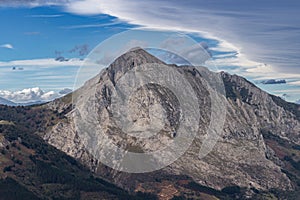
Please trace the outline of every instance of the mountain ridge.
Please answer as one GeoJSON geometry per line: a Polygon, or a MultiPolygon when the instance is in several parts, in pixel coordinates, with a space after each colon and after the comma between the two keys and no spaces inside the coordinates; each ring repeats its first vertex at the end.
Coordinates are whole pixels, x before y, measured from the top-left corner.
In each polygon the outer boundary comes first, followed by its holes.
{"type": "MultiPolygon", "coordinates": [[[[272,162],[277,159],[274,151],[270,150],[271,154],[269,157],[274,157],[272,161],[266,157],[266,153],[270,149],[265,142],[266,132],[298,145],[300,144],[299,133],[300,127],[298,118],[295,113],[285,109],[279,102],[274,102],[273,97],[260,89],[245,79],[236,75],[232,75],[222,72],[220,74],[223,78],[227,95],[226,97],[228,104],[227,108],[228,112],[227,118],[221,138],[214,150],[208,157],[201,161],[195,160],[196,150],[201,145],[201,141],[196,140],[188,152],[180,159],[162,171],[168,174],[179,174],[191,176],[199,183],[217,189],[236,184],[242,187],[249,187],[249,183],[257,189],[266,190],[273,188],[277,188],[289,190],[294,187],[288,177],[280,171],[280,166],[272,162]],[[220,168],[218,159],[225,160],[222,162],[227,163],[230,159],[233,164],[227,164],[220,168]],[[198,168],[191,168],[184,163],[193,163],[198,168]],[[233,167],[237,169],[234,171],[230,170],[233,167]],[[242,178],[247,174],[248,178],[242,178]],[[254,125],[251,121],[255,121],[254,125]]],[[[143,63],[143,54],[149,54],[143,50],[142,57],[138,51],[131,51],[121,56],[105,70],[95,77],[92,81],[88,81],[80,90],[84,92],[82,96],[88,95],[89,88],[97,88],[99,105],[99,114],[104,116],[103,127],[107,127],[111,123],[109,119],[110,113],[109,106],[112,88],[118,79],[137,64],[143,63]]],[[[80,160],[88,160],[91,155],[80,156],[76,152],[80,152],[84,151],[82,145],[76,145],[77,150],[74,152],[75,144],[72,144],[72,138],[77,137],[72,122],[72,116],[68,114],[71,124],[65,123],[60,125],[45,135],[44,139],[53,145],[70,155],[80,160]],[[69,144],[62,144],[60,137],[65,138],[67,134],[69,144]],[[64,136],[59,136],[64,132],[64,136]]],[[[207,92],[201,85],[201,76],[194,73],[194,67],[178,67],[175,65],[171,65],[185,75],[195,87],[203,88],[196,92],[203,102],[209,102],[206,96],[207,92]]],[[[105,170],[101,164],[96,162],[88,164],[95,173],[104,173],[105,170]]],[[[122,176],[126,176],[128,181],[128,176],[118,172],[119,178],[113,178],[112,181],[119,185],[129,185],[122,181],[122,176]]],[[[60,100],[48,105],[55,109],[62,106],[54,107],[60,100]]],[[[135,174],[130,177],[138,178],[135,174]]],[[[135,187],[133,183],[129,188],[135,187]]],[[[112,131],[108,127],[107,131],[112,131]]]]}
{"type": "MultiPolygon", "coordinates": [[[[224,83],[226,92],[225,96],[227,115],[223,130],[217,143],[212,152],[202,159],[197,158],[209,121],[210,105],[209,93],[204,86],[203,74],[195,72],[195,67],[189,66],[179,67],[175,65],[168,65],[179,72],[187,79],[194,89],[202,110],[200,108],[199,137],[195,139],[184,155],[172,164],[160,170],[154,172],[141,174],[132,174],[116,171],[102,164],[85,147],[78,133],[74,119],[77,114],[73,106],[80,106],[84,109],[96,108],[102,130],[105,134],[109,134],[117,141],[127,140],[130,145],[129,151],[146,150],[158,148],[148,141],[135,141],[125,137],[113,122],[111,107],[112,92],[118,81],[128,71],[141,64],[149,64],[158,62],[156,58],[141,49],[136,49],[121,56],[106,69],[87,82],[83,86],[73,93],[41,106],[34,106],[31,112],[44,113],[39,119],[44,119],[34,132],[46,142],[76,160],[91,170],[95,176],[101,177],[131,193],[144,192],[155,194],[161,199],[165,195],[170,199],[174,197],[192,198],[196,193],[200,197],[202,193],[223,199],[238,199],[245,198],[260,199],[269,195],[284,198],[292,199],[300,194],[299,186],[300,178],[299,164],[300,158],[300,125],[298,115],[293,111],[293,107],[299,110],[300,106],[292,105],[277,99],[258,88],[252,83],[241,77],[223,72],[219,73],[224,83]],[[97,101],[91,104],[84,105],[83,97],[87,99],[96,97],[97,101]]],[[[141,87],[132,98],[133,106],[141,100],[147,105],[152,101],[159,103],[167,102],[163,106],[169,116],[166,127],[159,138],[163,143],[171,140],[173,132],[179,119],[172,110],[178,109],[178,105],[170,92],[157,86],[141,87]]],[[[134,106],[130,108],[133,113],[147,114],[147,108],[134,106]]],[[[0,113],[3,119],[17,123],[7,112],[0,113]]],[[[38,120],[33,115],[30,119],[34,122],[38,120]]],[[[23,121],[24,126],[29,122],[23,121]]],[[[159,61],[162,66],[166,64],[159,61]]],[[[205,73],[214,73],[205,71],[205,73]]]]}
{"type": "Polygon", "coordinates": [[[3,105],[14,106],[18,105],[17,104],[4,98],[0,97],[0,104],[3,105]]]}

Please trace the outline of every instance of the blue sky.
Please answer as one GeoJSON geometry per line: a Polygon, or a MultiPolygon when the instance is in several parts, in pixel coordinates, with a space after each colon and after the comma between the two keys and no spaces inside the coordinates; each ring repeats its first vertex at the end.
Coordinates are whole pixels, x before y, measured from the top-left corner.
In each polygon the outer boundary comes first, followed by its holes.
{"type": "Polygon", "coordinates": [[[119,22],[116,18],[108,15],[86,16],[75,15],[64,12],[62,8],[58,7],[15,8],[0,7],[1,31],[0,44],[11,44],[14,49],[10,49],[0,48],[0,60],[5,61],[25,59],[31,59],[53,57],[55,56],[55,51],[63,52],[62,54],[70,55],[69,51],[78,45],[88,44],[90,48],[94,47],[98,43],[114,34],[125,30],[134,26],[119,22]]]}
{"type": "Polygon", "coordinates": [[[39,87],[46,93],[52,91],[57,92],[66,87],[71,88],[74,83],[74,77],[82,63],[80,59],[101,42],[117,33],[138,27],[150,28],[163,31],[169,30],[186,32],[198,42],[205,42],[213,54],[213,62],[219,69],[244,76],[266,90],[280,96],[287,93],[287,100],[294,101],[300,98],[300,20],[299,16],[300,2],[296,0],[277,1],[267,0],[238,1],[232,0],[213,0],[209,1],[203,0],[172,1],[162,0],[112,0],[108,1],[100,0],[35,0],[31,1],[19,0],[2,0],[0,4],[0,96],[15,100],[20,91],[28,88],[39,87]],[[265,85],[259,84],[261,80],[272,79],[285,79],[289,82],[285,85],[265,85]],[[53,61],[57,56],[63,56],[72,60],[63,63],[53,61]],[[11,69],[15,66],[16,70],[11,69]]]}

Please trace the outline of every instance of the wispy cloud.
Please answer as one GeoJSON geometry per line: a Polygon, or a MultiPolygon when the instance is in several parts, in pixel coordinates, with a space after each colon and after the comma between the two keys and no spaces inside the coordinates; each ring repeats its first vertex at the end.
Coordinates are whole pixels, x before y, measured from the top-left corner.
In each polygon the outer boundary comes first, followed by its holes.
{"type": "Polygon", "coordinates": [[[300,28],[300,20],[298,16],[298,12],[300,5],[299,1],[280,2],[278,1],[270,3],[268,0],[263,0],[258,2],[232,1],[234,0],[222,1],[191,0],[187,4],[180,1],[152,0],[112,0],[108,2],[100,0],[84,0],[71,2],[66,4],[66,10],[73,13],[81,15],[91,15],[105,13],[119,18],[130,23],[155,28],[177,30],[200,33],[205,36],[221,41],[226,44],[228,51],[236,50],[245,57],[260,63],[266,63],[272,66],[274,70],[282,73],[286,72],[299,73],[300,71],[298,64],[300,60],[299,56],[300,46],[299,34],[300,28]]]}
{"type": "Polygon", "coordinates": [[[39,18],[54,18],[61,17],[64,15],[58,14],[54,15],[31,15],[28,17],[39,18]]]}
{"type": "Polygon", "coordinates": [[[293,85],[300,86],[300,79],[299,81],[294,81],[288,83],[291,85],[293,85]]]}
{"type": "Polygon", "coordinates": [[[39,87],[48,90],[60,90],[63,88],[73,88],[78,70],[82,68],[81,73],[81,77],[83,80],[80,79],[81,83],[82,83],[96,75],[99,71],[99,65],[93,62],[88,59],[83,60],[76,58],[67,59],[63,61],[58,61],[53,58],[47,58],[43,59],[20,60],[0,62],[0,89],[4,90],[9,89],[17,90],[24,87],[39,87]]]}
{"type": "MultiPolygon", "coordinates": [[[[299,15],[300,1],[296,0],[280,1],[260,0],[262,1],[246,1],[226,0],[222,1],[214,0],[209,1],[205,0],[174,1],[164,0],[112,0],[108,1],[100,0],[34,0],[30,1],[24,0],[3,0],[0,5],[32,6],[55,5],[63,6],[67,12],[80,15],[90,15],[107,14],[116,17],[122,21],[149,28],[175,30],[188,32],[198,34],[206,38],[217,40],[219,43],[210,50],[224,52],[228,54],[216,55],[214,63],[224,70],[228,69],[235,73],[258,80],[272,78],[294,79],[294,85],[298,85],[298,81],[300,81],[300,70],[299,66],[300,60],[300,42],[299,38],[300,28],[300,20],[299,15]]],[[[106,24],[97,23],[93,24],[80,24],[63,28],[75,29],[90,28],[108,26],[112,27],[117,22],[110,22],[106,24]]]]}
{"type": "Polygon", "coordinates": [[[46,6],[50,6],[57,5],[55,6],[62,5],[63,5],[71,1],[69,0],[1,0],[0,5],[0,7],[5,7],[9,6],[16,7],[29,7],[46,6]]]}
{"type": "MultiPolygon", "coordinates": [[[[186,3],[179,1],[157,0],[112,0],[108,1],[96,0],[48,0],[44,1],[40,0],[34,0],[30,1],[22,0],[4,0],[2,4],[7,4],[39,6],[46,5],[57,5],[64,6],[66,11],[80,15],[90,15],[107,14],[118,18],[129,23],[154,28],[176,30],[199,33],[207,37],[218,40],[228,51],[236,51],[248,59],[260,63],[265,63],[273,67],[274,71],[292,73],[300,73],[299,65],[300,61],[299,55],[300,47],[299,33],[300,31],[300,20],[298,13],[300,6],[300,2],[296,0],[292,0],[287,2],[263,0],[258,2],[248,1],[250,2],[230,0],[222,1],[191,0],[186,3]]],[[[105,26],[105,24],[84,24],[82,25],[75,25],[68,28],[85,28],[101,26],[105,26]]],[[[107,24],[108,27],[113,24],[107,24]]]]}
{"type": "Polygon", "coordinates": [[[34,32],[26,32],[23,34],[28,35],[40,35],[41,33],[36,31],[34,32]]]}
{"type": "Polygon", "coordinates": [[[84,61],[77,58],[73,58],[63,62],[59,61],[57,61],[53,58],[44,58],[46,59],[41,59],[23,60],[17,60],[5,62],[0,62],[0,67],[5,67],[12,66],[10,67],[17,66],[25,66],[23,67],[30,66],[39,66],[43,67],[60,66],[81,66],[84,62],[84,61]]]}
{"type": "Polygon", "coordinates": [[[2,48],[11,49],[15,49],[14,48],[12,44],[3,44],[1,45],[0,46],[2,48]]]}
{"type": "Polygon", "coordinates": [[[75,29],[90,28],[96,28],[105,27],[117,25],[122,23],[119,21],[115,21],[113,22],[105,23],[89,24],[82,24],[78,25],[64,26],[60,28],[67,29],[75,29]]]}

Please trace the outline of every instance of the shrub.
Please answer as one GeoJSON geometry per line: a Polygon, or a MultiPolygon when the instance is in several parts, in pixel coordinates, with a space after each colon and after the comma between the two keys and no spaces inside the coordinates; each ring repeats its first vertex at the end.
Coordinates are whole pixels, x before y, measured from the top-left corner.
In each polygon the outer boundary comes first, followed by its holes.
{"type": "Polygon", "coordinates": [[[230,187],[226,187],[221,190],[223,192],[230,195],[232,194],[236,194],[241,192],[241,188],[238,186],[228,186],[230,187]]]}
{"type": "Polygon", "coordinates": [[[12,171],[12,166],[6,166],[5,168],[4,166],[3,172],[7,172],[12,171]]]}

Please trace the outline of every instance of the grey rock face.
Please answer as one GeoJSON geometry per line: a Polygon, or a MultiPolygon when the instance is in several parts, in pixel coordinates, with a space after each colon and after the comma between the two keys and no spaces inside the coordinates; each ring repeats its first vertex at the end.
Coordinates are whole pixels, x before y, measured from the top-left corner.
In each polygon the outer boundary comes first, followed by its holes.
{"type": "Polygon", "coordinates": [[[6,146],[10,144],[9,141],[8,141],[4,138],[5,137],[0,134],[0,146],[1,148],[5,148],[6,146]]]}
{"type": "MultiPolygon", "coordinates": [[[[201,159],[197,156],[203,143],[210,120],[211,102],[208,89],[204,86],[204,80],[201,74],[196,72],[194,67],[180,67],[170,66],[183,75],[193,88],[200,106],[199,113],[199,127],[196,138],[186,152],[177,161],[159,171],[167,174],[186,175],[191,177],[200,184],[217,189],[232,185],[238,185],[242,187],[253,187],[264,190],[272,188],[276,188],[288,190],[292,188],[290,181],[286,175],[279,170],[281,163],[276,158],[269,147],[265,144],[263,133],[267,131],[284,139],[300,145],[300,127],[299,118],[296,114],[283,107],[279,102],[274,101],[274,97],[261,90],[243,78],[223,72],[219,74],[224,80],[226,95],[222,97],[226,106],[226,118],[224,126],[217,143],[209,154],[201,159]]],[[[145,131],[148,124],[156,121],[150,116],[148,107],[152,105],[162,105],[166,119],[157,136],[151,139],[138,139],[125,135],[113,118],[112,107],[112,94],[118,81],[127,72],[142,64],[165,64],[142,49],[135,49],[125,54],[119,58],[106,69],[89,81],[81,88],[73,93],[73,106],[83,108],[97,114],[91,118],[96,117],[102,133],[106,134],[115,144],[132,152],[148,152],[158,149],[164,144],[170,143],[174,138],[181,119],[181,111],[178,101],[172,92],[167,89],[154,84],[139,88],[130,99],[130,111],[133,117],[134,130],[141,132],[145,131]],[[85,102],[93,102],[87,106],[85,102]]],[[[67,119],[60,122],[44,135],[44,139],[50,144],[79,160],[95,172],[111,180],[122,187],[127,187],[125,182],[138,175],[119,172],[106,168],[86,147],[87,141],[94,138],[82,138],[76,122],[81,116],[74,109],[66,113],[67,119]]],[[[52,109],[62,112],[71,106],[72,102],[59,99],[47,105],[52,109]]],[[[135,188],[134,183],[126,189],[131,189],[135,188]]],[[[103,145],[100,140],[99,146],[103,145]]]]}

